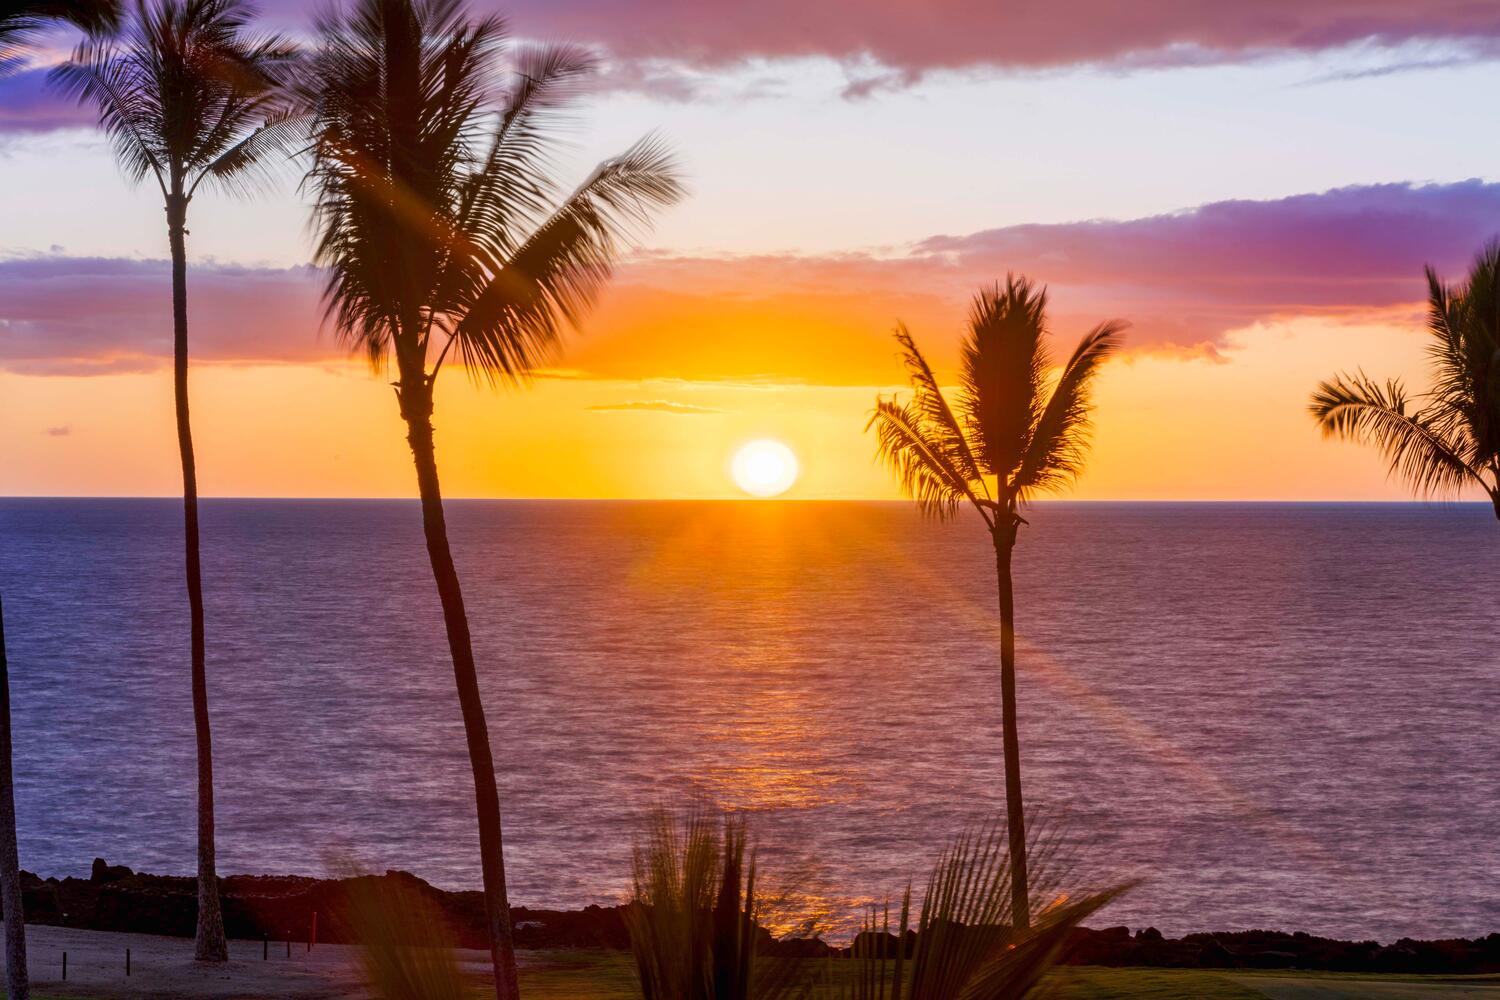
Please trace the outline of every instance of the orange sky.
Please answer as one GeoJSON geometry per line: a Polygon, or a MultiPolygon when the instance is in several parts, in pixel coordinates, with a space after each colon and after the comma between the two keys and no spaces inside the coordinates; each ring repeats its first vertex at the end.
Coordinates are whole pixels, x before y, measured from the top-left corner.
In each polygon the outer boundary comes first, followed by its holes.
{"type": "MultiPolygon", "coordinates": [[[[877,464],[863,421],[877,392],[898,390],[899,366],[887,350],[888,385],[815,385],[727,380],[542,378],[529,388],[490,390],[451,376],[440,391],[436,419],[445,490],[452,497],[741,497],[727,475],[728,459],[737,445],[760,436],[783,440],[799,455],[803,472],[790,498],[891,498],[897,495],[889,473],[877,464]]],[[[1113,362],[1100,381],[1094,460],[1070,496],[1092,499],[1400,498],[1405,491],[1387,481],[1377,456],[1353,446],[1322,441],[1303,409],[1308,388],[1353,355],[1379,359],[1382,372],[1421,374],[1421,340],[1408,327],[1301,320],[1250,329],[1221,361],[1146,354],[1113,362]]],[[[360,364],[236,365],[200,364],[193,381],[201,485],[206,496],[407,496],[412,492],[410,463],[391,390],[360,364]]],[[[0,419],[7,428],[6,489],[15,494],[171,494],[179,489],[168,376],[163,371],[102,376],[34,378],[0,375],[0,419]]],[[[812,322],[801,335],[818,335],[812,322]]]]}

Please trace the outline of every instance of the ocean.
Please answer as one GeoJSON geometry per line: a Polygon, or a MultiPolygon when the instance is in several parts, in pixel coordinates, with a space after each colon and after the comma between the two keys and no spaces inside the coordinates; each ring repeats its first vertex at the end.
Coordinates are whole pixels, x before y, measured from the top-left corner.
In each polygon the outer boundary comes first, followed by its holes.
{"type": "MultiPolygon", "coordinates": [[[[1032,814],[1062,839],[1073,882],[1143,881],[1093,922],[1186,931],[1267,927],[1357,938],[1472,936],[1500,930],[1500,529],[1488,504],[1050,503],[1032,507],[1016,560],[1023,780],[1032,814]]],[[[512,903],[560,907],[619,902],[628,888],[631,846],[648,809],[702,795],[747,813],[764,871],[796,909],[843,928],[859,907],[920,883],[944,839],[1003,810],[993,554],[976,517],[927,524],[907,504],[756,502],[461,502],[449,502],[450,531],[466,593],[500,778],[512,903]]],[[[415,502],[206,500],[202,510],[221,874],[405,869],[447,889],[479,886],[471,781],[440,616],[415,502]]],[[[0,575],[9,644],[22,867],[47,875],[85,874],[94,856],[161,874],[194,871],[194,772],[179,504],[175,500],[0,500],[0,575]]]]}

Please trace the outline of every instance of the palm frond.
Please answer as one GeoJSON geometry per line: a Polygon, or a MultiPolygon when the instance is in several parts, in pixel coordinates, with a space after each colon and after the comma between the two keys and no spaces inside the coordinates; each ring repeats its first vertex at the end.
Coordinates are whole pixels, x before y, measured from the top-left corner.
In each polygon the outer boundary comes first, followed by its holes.
{"type": "Polygon", "coordinates": [[[127,178],[137,183],[148,176],[156,177],[165,194],[169,167],[159,132],[155,99],[149,89],[149,81],[127,60],[118,58],[109,47],[96,43],[86,43],[79,47],[72,60],[56,67],[48,76],[59,88],[82,103],[93,103],[97,108],[100,125],[113,146],[116,158],[127,178]]]}
{"type": "Polygon", "coordinates": [[[961,349],[961,405],[970,426],[971,436],[979,442],[980,462],[985,472],[998,477],[1003,490],[1025,456],[1030,429],[1037,425],[1042,405],[1041,394],[1050,362],[1045,343],[1047,292],[1023,277],[1008,275],[1003,289],[998,285],[981,291],[973,302],[968,325],[969,331],[961,349]]]}
{"type": "Polygon", "coordinates": [[[590,51],[571,45],[528,46],[518,60],[515,79],[506,95],[483,165],[469,174],[462,187],[457,215],[461,230],[487,233],[487,243],[498,248],[500,258],[510,254],[530,230],[540,225],[551,210],[555,190],[550,153],[556,142],[553,133],[569,105],[579,94],[582,81],[595,72],[598,62],[590,51]]]}
{"type": "Polygon", "coordinates": [[[1462,288],[1446,288],[1431,268],[1426,269],[1430,292],[1429,330],[1433,337],[1428,350],[1433,366],[1433,382],[1426,411],[1430,422],[1450,440],[1466,439],[1466,456],[1473,467],[1492,466],[1500,480],[1500,243],[1492,243],[1479,253],[1462,288]]]}
{"type": "Polygon", "coordinates": [[[5,10],[0,13],[0,73],[20,59],[22,47],[36,34],[44,30],[52,23],[68,23],[91,35],[100,35],[116,29],[119,21],[119,5],[117,0],[10,0],[5,10]]]}
{"type": "Polygon", "coordinates": [[[256,182],[263,182],[274,175],[273,155],[281,153],[289,160],[291,153],[304,141],[312,120],[311,116],[281,109],[263,124],[232,145],[204,167],[201,177],[213,179],[223,185],[237,184],[247,188],[256,182]]]}
{"type": "Polygon", "coordinates": [[[940,448],[955,470],[967,483],[979,485],[979,492],[989,495],[978,465],[972,453],[963,428],[955,417],[937,382],[936,376],[904,324],[898,324],[895,337],[900,346],[910,382],[915,391],[914,408],[921,413],[930,437],[940,448]]]}
{"type": "MultiPolygon", "coordinates": [[[[877,452],[893,469],[904,492],[913,499],[924,515],[940,520],[952,517],[965,499],[978,504],[977,498],[959,470],[954,467],[939,441],[932,439],[922,413],[915,405],[882,399],[877,402],[866,428],[876,430],[877,452]]],[[[988,522],[990,516],[980,509],[988,522]]]]}
{"type": "Polygon", "coordinates": [[[1025,454],[1012,480],[1018,496],[1024,500],[1038,492],[1057,488],[1074,479],[1082,470],[1087,450],[1092,401],[1091,394],[1092,384],[1104,362],[1120,350],[1126,323],[1116,320],[1102,323],[1083,338],[1068,361],[1034,427],[1030,430],[1025,454]]]}
{"type": "Polygon", "coordinates": [[[1321,383],[1311,398],[1309,410],[1326,437],[1337,437],[1372,444],[1382,452],[1393,474],[1407,481],[1418,494],[1450,494],[1476,482],[1483,486],[1484,481],[1463,454],[1463,444],[1449,438],[1420,413],[1408,413],[1408,399],[1400,381],[1390,380],[1383,387],[1361,373],[1340,375],[1321,383]]]}
{"type": "Polygon", "coordinates": [[[522,379],[556,349],[565,325],[576,326],[610,273],[626,242],[650,217],[654,210],[674,204],[684,193],[673,154],[660,140],[649,136],[620,156],[604,162],[534,233],[480,282],[451,330],[461,358],[471,371],[492,378],[522,379]]]}

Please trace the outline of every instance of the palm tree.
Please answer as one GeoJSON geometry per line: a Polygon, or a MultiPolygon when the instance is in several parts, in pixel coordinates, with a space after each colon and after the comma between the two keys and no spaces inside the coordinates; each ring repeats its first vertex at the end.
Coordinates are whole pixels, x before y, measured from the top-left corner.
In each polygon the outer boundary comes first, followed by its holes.
{"type": "MultiPolygon", "coordinates": [[[[18,841],[14,803],[8,679],[4,647],[3,622],[0,622],[0,913],[4,917],[7,995],[12,1000],[25,1000],[30,996],[26,952],[24,909],[20,880],[18,841]]],[[[19,68],[26,43],[53,22],[67,22],[91,35],[113,30],[118,22],[118,4],[112,0],[22,0],[0,12],[0,78],[19,68]]]]}
{"type": "Polygon", "coordinates": [[[198,960],[223,961],[227,956],[215,868],[212,752],[206,683],[204,606],[201,576],[196,469],[189,416],[186,263],[185,239],[189,204],[203,183],[241,191],[271,154],[297,136],[298,122],[278,109],[274,74],[290,57],[291,49],[275,39],[247,40],[243,33],[252,10],[239,0],[138,0],[123,44],[86,42],[70,62],[55,70],[56,79],[83,102],[93,103],[125,174],[132,182],[154,179],[164,199],[171,256],[176,427],[183,477],[186,581],[190,613],[191,678],[197,754],[198,916],[195,951],[198,960]]]}
{"type": "Polygon", "coordinates": [[[119,19],[119,5],[117,0],[22,0],[12,3],[0,13],[0,71],[15,60],[28,40],[54,22],[68,23],[90,34],[102,34],[115,28],[119,19]]]}
{"type": "Polygon", "coordinates": [[[1309,409],[1325,435],[1370,443],[1379,449],[1389,464],[1391,473],[1406,480],[1419,495],[1451,495],[1476,486],[1488,495],[1500,520],[1500,242],[1487,246],[1475,259],[1465,286],[1447,287],[1430,266],[1425,270],[1429,288],[1429,346],[1433,383],[1420,408],[1410,410],[1408,394],[1399,379],[1380,384],[1361,373],[1341,374],[1321,383],[1311,398],[1309,409]]]}
{"type": "Polygon", "coordinates": [[[486,911],[498,997],[508,1000],[517,994],[494,767],[462,591],[447,534],[431,423],[436,379],[451,354],[477,379],[518,382],[553,353],[568,323],[576,324],[605,280],[629,232],[683,193],[671,155],[652,138],[599,165],[578,188],[564,194],[553,174],[551,128],[595,63],[586,51],[562,44],[520,52],[514,76],[497,91],[492,86],[505,35],[499,18],[470,19],[459,0],[357,0],[351,12],[321,24],[322,41],[301,90],[314,119],[310,187],[316,192],[317,262],[327,268],[327,312],[341,338],[381,370],[394,365],[396,396],[415,466],[426,544],[443,614],[474,780],[486,911]]]}
{"type": "Polygon", "coordinates": [[[3,604],[0,604],[0,904],[3,908],[6,941],[5,945],[7,997],[11,1000],[26,1000],[30,996],[24,923],[23,896],[20,877],[12,763],[12,741],[8,665],[3,624],[3,604]]]}
{"type": "Polygon", "coordinates": [[[1029,279],[1008,276],[1004,285],[982,290],[974,299],[961,352],[961,385],[957,411],[946,401],[933,372],[904,325],[896,333],[915,394],[909,403],[879,399],[868,425],[877,431],[878,450],[924,515],[947,520],[967,501],[982,518],[994,546],[999,595],[1004,760],[1013,916],[1023,928],[1030,919],[1025,827],[1020,771],[1015,672],[1014,615],[1011,563],[1019,526],[1025,523],[1019,508],[1039,493],[1056,491],[1082,472],[1092,409],[1091,386],[1102,363],[1119,348],[1125,323],[1103,322],[1083,338],[1047,394],[1047,383],[1052,361],[1047,348],[1046,289],[1037,290],[1029,279]]]}

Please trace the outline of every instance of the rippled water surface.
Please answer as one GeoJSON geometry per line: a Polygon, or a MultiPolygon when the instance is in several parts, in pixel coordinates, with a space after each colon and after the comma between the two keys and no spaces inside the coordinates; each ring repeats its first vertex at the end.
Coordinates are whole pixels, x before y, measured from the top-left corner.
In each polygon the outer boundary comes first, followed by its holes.
{"type": "MultiPolygon", "coordinates": [[[[1112,921],[1170,931],[1274,925],[1358,937],[1472,935],[1500,929],[1500,532],[1487,505],[1053,504],[1034,509],[1017,563],[1023,763],[1030,802],[1066,832],[1087,871],[1148,879],[1113,910],[1112,921]]],[[[922,524],[906,505],[747,503],[462,503],[450,504],[450,526],[467,593],[501,780],[513,901],[564,906],[618,899],[627,878],[630,841],[643,809],[695,787],[754,813],[769,867],[805,872],[804,891],[835,911],[894,892],[925,869],[941,838],[1001,804],[993,558],[978,523],[922,524]]],[[[318,872],[331,862],[407,868],[444,887],[478,886],[470,778],[437,604],[414,502],[207,501],[203,520],[222,872],[318,872]]],[[[193,871],[193,760],[178,506],[174,501],[0,501],[0,558],[12,676],[23,866],[48,874],[84,873],[94,855],[154,871],[193,871]]]]}

